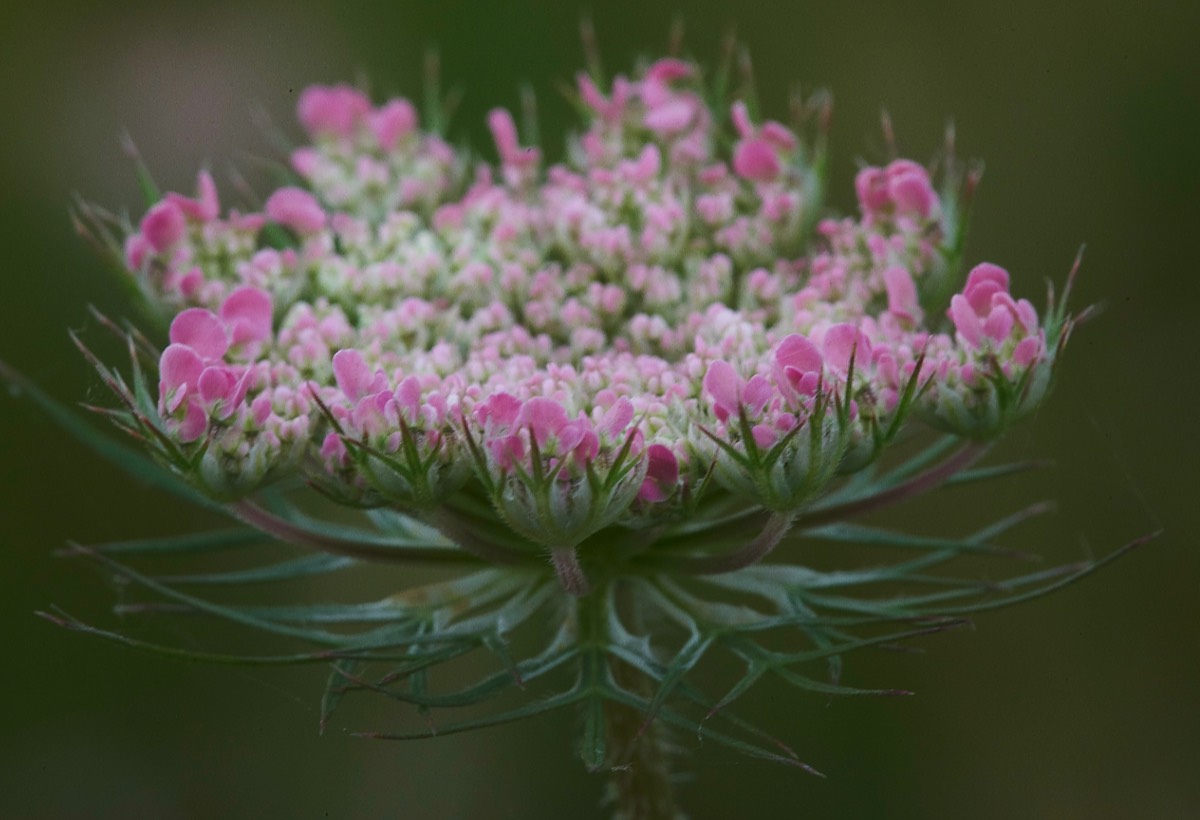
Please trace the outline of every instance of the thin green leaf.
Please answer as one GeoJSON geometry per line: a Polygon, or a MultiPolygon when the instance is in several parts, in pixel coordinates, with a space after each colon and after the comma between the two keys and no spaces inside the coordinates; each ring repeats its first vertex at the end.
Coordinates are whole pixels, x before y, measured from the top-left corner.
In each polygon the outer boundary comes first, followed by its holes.
{"type": "Polygon", "coordinates": [[[357,563],[353,558],[323,554],[315,554],[270,565],[234,571],[155,576],[159,582],[167,584],[208,585],[235,585],[281,581],[327,573],[353,566],[357,563]]]}
{"type": "Polygon", "coordinates": [[[453,734],[500,725],[551,712],[579,702],[583,695],[575,689],[529,703],[513,709],[420,732],[389,733],[385,732],[357,732],[353,736],[381,740],[413,740],[453,734]]]}
{"type": "MultiPolygon", "coordinates": [[[[270,540],[259,531],[247,529],[223,529],[170,536],[154,537],[134,540],[110,542],[86,546],[89,550],[106,554],[198,554],[238,548],[266,543],[270,540]]],[[[72,550],[67,550],[66,554],[72,554],[72,550]]]]}

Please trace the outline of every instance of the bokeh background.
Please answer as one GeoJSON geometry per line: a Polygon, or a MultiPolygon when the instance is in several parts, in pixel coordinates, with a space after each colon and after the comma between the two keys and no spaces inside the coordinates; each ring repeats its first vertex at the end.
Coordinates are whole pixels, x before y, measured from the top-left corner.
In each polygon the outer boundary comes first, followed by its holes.
{"type": "MultiPolygon", "coordinates": [[[[961,152],[988,162],[969,245],[969,261],[994,260],[1013,271],[1016,289],[1039,302],[1047,277],[1061,282],[1081,242],[1088,245],[1077,303],[1104,302],[1106,312],[1073,339],[1052,399],[998,454],[1051,458],[1056,468],[973,494],[944,496],[903,513],[907,524],[966,528],[1028,501],[1053,496],[1060,511],[1013,540],[1061,562],[1099,554],[1161,527],[1165,535],[1080,584],[1031,604],[980,616],[973,629],[927,639],[925,655],[866,654],[848,658],[847,682],[914,689],[916,698],[825,702],[767,687],[745,705],[830,777],[820,780],[699,744],[682,797],[696,818],[1180,818],[1200,816],[1200,564],[1196,550],[1198,230],[1200,226],[1200,4],[1180,2],[828,3],[622,2],[595,3],[593,17],[610,70],[662,49],[675,11],[684,13],[689,53],[708,58],[732,23],[751,47],[766,111],[781,114],[789,82],[831,89],[835,98],[833,205],[850,209],[856,158],[880,160],[879,108],[891,113],[903,154],[925,161],[937,151],[948,116],[956,120],[961,152]]],[[[0,400],[0,633],[5,651],[0,728],[0,814],[9,817],[259,817],[598,818],[602,781],[585,773],[572,753],[572,721],[565,716],[411,745],[351,739],[349,730],[387,728],[393,705],[372,701],[338,716],[326,737],[316,736],[321,671],[247,670],[172,663],[58,630],[32,613],[51,604],[108,624],[115,591],[92,570],[51,556],[66,540],[97,541],[188,530],[210,522],[167,497],[151,494],[78,446],[23,404],[0,400]]],[[[554,89],[582,63],[576,25],[583,10],[567,2],[388,2],[351,7],[313,2],[43,2],[6,5],[0,26],[0,232],[0,355],[64,401],[103,395],[66,338],[67,328],[89,328],[86,304],[120,315],[123,304],[98,260],[73,236],[66,210],[72,193],[118,208],[141,206],[118,136],[130,132],[164,187],[187,191],[203,162],[225,183],[230,169],[271,150],[250,115],[258,105],[289,130],[295,93],[307,83],[369,78],[375,93],[418,93],[423,48],[440,45],[446,81],[466,91],[454,133],[481,143],[483,115],[492,104],[515,105],[522,80],[542,93],[544,134],[556,140],[567,114],[554,89]]],[[[190,641],[204,626],[182,624],[177,636],[190,641]]]]}

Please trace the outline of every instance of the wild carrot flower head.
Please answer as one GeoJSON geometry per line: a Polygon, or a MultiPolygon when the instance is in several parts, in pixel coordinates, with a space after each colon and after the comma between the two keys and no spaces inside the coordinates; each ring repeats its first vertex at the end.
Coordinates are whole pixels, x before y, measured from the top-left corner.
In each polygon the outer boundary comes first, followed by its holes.
{"type": "MultiPolygon", "coordinates": [[[[822,205],[826,101],[796,102],[788,124],[761,116],[747,98],[720,98],[694,63],[669,57],[607,82],[581,73],[572,96],[584,119],[561,160],[552,163],[501,108],[486,116],[494,144],[481,157],[453,148],[405,99],[376,102],[349,86],[313,86],[300,95],[296,112],[308,142],[288,155],[289,171],[260,207],[225,208],[211,175],[200,173],[194,193],[157,195],[140,221],[117,228],[93,212],[86,227],[111,245],[166,332],[162,348],[136,334],[133,384],[100,366],[122,401],[115,419],[148,443],[157,460],[240,521],[277,538],[347,560],[420,561],[467,567],[459,579],[371,606],[279,611],[213,607],[158,583],[151,588],[181,604],[315,642],[334,663],[329,709],[348,688],[382,689],[426,708],[476,703],[497,689],[493,682],[443,695],[426,692],[421,664],[481,646],[495,653],[518,685],[572,667],[574,682],[511,713],[513,718],[566,705],[608,701],[687,726],[669,697],[704,705],[715,715],[766,671],[826,693],[850,690],[795,674],[794,665],[824,659],[835,678],[842,652],[897,635],[851,636],[849,627],[927,619],[917,631],[948,626],[954,599],[981,591],[966,584],[928,594],[840,597],[821,590],[892,582],[931,583],[931,571],[962,552],[996,551],[990,540],[1025,514],[963,539],[922,538],[845,524],[846,518],[939,486],[1042,400],[1072,322],[1060,302],[1040,311],[1013,293],[1007,271],[988,262],[961,273],[964,198],[978,181],[947,156],[937,178],[915,161],[898,159],[857,172],[857,214],[834,217],[822,205]],[[828,574],[805,568],[790,551],[807,538],[924,548],[925,557],[880,568],[828,574]],[[733,652],[750,670],[727,697],[709,700],[686,681],[693,666],[715,647],[733,652]],[[902,465],[888,463],[889,444],[925,429],[947,434],[902,465]],[[313,518],[312,492],[365,511],[357,524],[313,518]],[[784,654],[758,645],[755,634],[787,629],[808,647],[784,654]],[[513,660],[507,635],[521,626],[542,635],[542,649],[513,660]],[[363,678],[362,664],[399,657],[400,669],[376,683],[363,678]],[[315,626],[325,618],[369,625],[354,637],[315,626]],[[140,374],[144,359],[157,368],[157,391],[140,374]]],[[[599,767],[608,755],[590,709],[585,759],[599,767]]],[[[779,757],[751,741],[716,735],[746,751],[779,757]]],[[[285,579],[299,570],[272,568],[264,576],[285,579]]]]}
{"type": "Polygon", "coordinates": [[[920,420],[972,438],[992,436],[1039,399],[1054,355],[1034,307],[1009,295],[1008,274],[993,264],[978,265],[947,305],[934,303],[946,287],[956,240],[942,220],[941,198],[924,166],[904,159],[859,171],[857,218],[819,219],[817,170],[797,128],[752,117],[744,100],[709,109],[695,64],[665,58],[602,89],[586,74],[577,83],[586,128],[569,143],[565,161],[547,166],[536,147],[523,145],[509,112],[497,108],[489,116],[497,165],[472,160],[422,128],[414,106],[403,98],[376,105],[349,86],[315,86],[301,93],[297,114],[312,142],[290,156],[297,180],[270,193],[261,212],[221,211],[211,177],[201,174],[195,199],[172,193],[153,206],[127,240],[127,264],[170,321],[170,342],[159,361],[161,427],[182,446],[207,446],[206,487],[222,497],[238,497],[289,471],[358,502],[432,511],[468,483],[485,487],[508,523],[542,549],[569,549],[608,526],[671,520],[708,478],[752,504],[797,513],[841,472],[866,467],[903,425],[920,420]],[[1001,408],[997,382],[1017,396],[1001,408]]]}

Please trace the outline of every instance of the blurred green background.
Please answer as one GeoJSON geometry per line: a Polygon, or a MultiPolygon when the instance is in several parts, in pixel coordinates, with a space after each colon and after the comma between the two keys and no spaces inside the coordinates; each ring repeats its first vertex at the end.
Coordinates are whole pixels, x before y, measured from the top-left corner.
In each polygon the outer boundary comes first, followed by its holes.
{"type": "MultiPolygon", "coordinates": [[[[1195,547],[1197,469],[1195,364],[1200,176],[1200,3],[824,3],[596,3],[592,14],[610,70],[662,49],[673,14],[683,11],[689,53],[708,58],[732,23],[752,48],[765,110],[781,115],[789,82],[831,89],[835,98],[833,205],[850,209],[855,158],[880,159],[879,110],[888,107],[904,154],[926,161],[938,149],[948,115],[956,119],[961,153],[987,160],[968,256],[1008,266],[1018,291],[1040,304],[1046,277],[1061,282],[1080,243],[1089,244],[1076,304],[1103,301],[1107,311],[1073,339],[1054,396],[998,454],[1053,458],[1055,469],[968,495],[945,495],[903,513],[906,523],[962,530],[1031,500],[1057,498],[1058,515],[1011,540],[1061,562],[1104,552],[1162,526],[1166,535],[1083,583],[1028,605],[980,616],[974,628],[924,641],[925,655],[866,654],[848,658],[847,683],[916,689],[916,698],[832,702],[765,687],[746,707],[825,773],[824,781],[696,743],[682,797],[695,818],[1179,818],[1200,816],[1200,566],[1195,547]]],[[[19,403],[0,404],[4,672],[5,714],[0,724],[0,815],[11,817],[596,818],[603,781],[584,772],[572,753],[572,723],[566,716],[416,744],[382,744],[350,738],[349,730],[388,728],[393,705],[369,700],[338,716],[326,737],[316,736],[321,670],[243,670],[171,663],[59,630],[31,614],[51,604],[104,623],[115,592],[94,571],[51,556],[68,538],[87,542],[182,531],[208,523],[203,516],[129,481],[19,403]]],[[[101,264],[72,234],[66,211],[72,192],[113,207],[140,207],[118,135],[130,131],[164,187],[190,191],[196,167],[208,162],[228,193],[228,170],[270,150],[250,116],[257,104],[292,132],[291,105],[304,84],[369,78],[376,94],[419,91],[422,49],[440,44],[446,80],[466,91],[456,132],[479,141],[490,105],[516,105],[518,83],[528,79],[542,93],[545,133],[556,139],[566,120],[554,86],[579,68],[578,7],[566,2],[393,2],[345,7],[312,3],[44,2],[6,6],[1,27],[0,225],[6,250],[0,305],[0,355],[65,401],[99,399],[102,392],[66,339],[67,328],[88,328],[87,303],[119,315],[123,306],[101,264]]],[[[205,628],[184,623],[177,634],[186,643],[205,628]]]]}

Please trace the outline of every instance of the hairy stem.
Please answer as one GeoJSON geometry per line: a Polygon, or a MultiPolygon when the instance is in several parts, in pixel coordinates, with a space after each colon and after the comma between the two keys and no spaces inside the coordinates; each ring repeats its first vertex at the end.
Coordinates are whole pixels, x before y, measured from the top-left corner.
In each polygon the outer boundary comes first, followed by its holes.
{"type": "Polygon", "coordinates": [[[550,558],[558,579],[563,589],[573,596],[580,597],[588,594],[590,590],[590,585],[582,567],[579,562],[575,548],[552,549],[550,558]]]}

